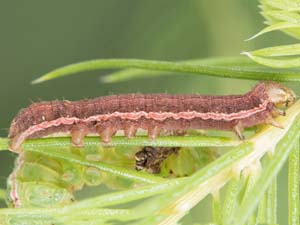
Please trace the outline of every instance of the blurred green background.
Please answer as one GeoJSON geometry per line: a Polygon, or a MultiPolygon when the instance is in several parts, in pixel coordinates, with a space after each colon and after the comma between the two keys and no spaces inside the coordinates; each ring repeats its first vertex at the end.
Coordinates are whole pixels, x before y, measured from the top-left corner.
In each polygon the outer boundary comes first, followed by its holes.
{"type": "MultiPolygon", "coordinates": [[[[251,50],[273,45],[288,43],[291,39],[279,32],[270,34],[249,42],[243,41],[257,32],[263,27],[263,18],[259,15],[258,1],[216,0],[163,0],[159,1],[131,0],[47,1],[33,0],[29,1],[2,1],[0,9],[0,95],[2,106],[0,121],[1,136],[6,136],[10,122],[18,110],[34,101],[57,99],[68,99],[73,100],[117,93],[141,92],[196,93],[211,94],[242,93],[249,89],[254,83],[253,81],[200,77],[182,75],[157,78],[140,79],[114,84],[101,84],[99,77],[110,71],[93,72],[59,79],[33,86],[29,83],[35,78],[50,70],[70,63],[96,58],[137,58],[171,60],[181,60],[217,56],[237,56],[242,50],[251,50]]],[[[5,188],[6,179],[13,167],[14,154],[7,152],[0,152],[0,187],[5,188]]],[[[286,189],[282,188],[280,210],[286,214],[286,189]]],[[[281,183],[286,183],[285,177],[287,173],[282,173],[281,183]]]]}

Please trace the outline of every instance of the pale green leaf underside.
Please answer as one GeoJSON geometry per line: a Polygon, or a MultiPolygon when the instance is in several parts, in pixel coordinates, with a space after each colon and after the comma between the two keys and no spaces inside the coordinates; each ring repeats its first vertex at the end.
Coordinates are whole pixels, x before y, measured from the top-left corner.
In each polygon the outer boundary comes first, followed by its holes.
{"type": "MultiPolygon", "coordinates": [[[[299,13],[300,9],[300,2],[297,0],[261,0],[261,13],[265,18],[268,26],[247,40],[251,40],[269,32],[274,31],[281,31],[297,39],[300,39],[300,17],[299,13]]],[[[266,48],[255,51],[245,53],[251,59],[259,64],[274,68],[298,68],[300,65],[299,48],[298,44],[291,45],[279,46],[275,46],[270,48],[266,48]]]]}

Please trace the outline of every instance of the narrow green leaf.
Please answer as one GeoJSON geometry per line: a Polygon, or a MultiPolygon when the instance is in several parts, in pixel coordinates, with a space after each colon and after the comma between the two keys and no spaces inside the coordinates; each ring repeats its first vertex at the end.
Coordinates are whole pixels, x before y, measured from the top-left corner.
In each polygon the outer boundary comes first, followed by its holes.
{"type": "Polygon", "coordinates": [[[82,210],[70,215],[62,213],[61,212],[57,215],[55,215],[57,219],[56,220],[60,222],[58,223],[69,224],[73,224],[74,221],[88,221],[93,222],[98,220],[94,218],[101,218],[101,225],[103,221],[109,221],[113,220],[124,221],[136,219],[140,218],[140,215],[139,215],[134,211],[130,209],[92,209],[84,210],[84,209],[82,210]]]}
{"type": "Polygon", "coordinates": [[[270,6],[274,8],[276,8],[288,11],[296,11],[300,10],[300,4],[299,0],[261,0],[261,2],[270,6]]]}
{"type": "MultiPolygon", "coordinates": [[[[240,204],[243,204],[248,195],[255,186],[258,179],[261,173],[261,166],[260,162],[257,162],[252,165],[244,170],[243,173],[243,177],[245,180],[245,185],[243,189],[241,189],[241,197],[240,204]]],[[[256,221],[256,213],[254,212],[249,218],[247,222],[248,225],[253,225],[257,224],[256,221]]]]}
{"type": "Polygon", "coordinates": [[[154,71],[150,71],[138,69],[126,69],[118,71],[117,71],[103,77],[101,77],[101,82],[106,83],[112,83],[129,80],[136,78],[151,77],[159,76],[164,75],[171,75],[171,73],[167,72],[154,71]]]}
{"type": "Polygon", "coordinates": [[[111,206],[115,206],[121,204],[126,203],[155,195],[162,194],[160,193],[168,192],[187,182],[186,178],[180,178],[176,179],[163,181],[159,183],[147,185],[128,190],[120,191],[103,195],[96,197],[90,199],[82,200],[71,205],[66,206],[60,209],[66,213],[75,210],[79,210],[87,208],[106,207],[111,206]]]}
{"type": "Polygon", "coordinates": [[[222,204],[222,223],[220,224],[226,225],[230,225],[236,209],[238,204],[238,199],[240,184],[240,179],[235,177],[228,183],[228,184],[226,188],[225,196],[224,200],[222,204]]]}
{"type": "Polygon", "coordinates": [[[300,28],[300,23],[296,23],[282,22],[278,22],[280,23],[273,24],[265,28],[253,36],[248,39],[247,40],[247,41],[252,40],[257,37],[269,32],[273,31],[286,29],[293,28],[300,28]]]}
{"type": "MultiPolygon", "coordinates": [[[[99,137],[85,137],[85,146],[102,146],[106,147],[121,146],[150,146],[157,147],[155,146],[176,147],[227,147],[236,146],[241,143],[239,140],[233,140],[229,138],[224,137],[204,136],[163,136],[159,137],[154,141],[145,136],[137,136],[134,138],[129,139],[123,136],[115,136],[112,138],[112,142],[108,144],[104,144],[99,141],[99,137]]],[[[56,147],[71,147],[70,137],[52,137],[54,138],[49,138],[29,139],[23,144],[23,148],[33,148],[56,147]]],[[[8,150],[8,138],[0,138],[0,150],[8,150]]]]}
{"type": "Polygon", "coordinates": [[[288,183],[288,192],[289,214],[289,225],[299,225],[300,223],[300,205],[299,207],[300,201],[300,189],[299,185],[300,177],[300,155],[299,142],[298,140],[295,144],[293,149],[289,157],[289,162],[288,183]]]}
{"type": "MultiPolygon", "coordinates": [[[[217,66],[237,68],[241,68],[241,70],[245,70],[253,68],[257,69],[258,64],[249,59],[245,57],[218,57],[214,58],[208,58],[191,60],[187,61],[182,61],[185,63],[190,63],[195,65],[200,64],[210,66],[217,66]]],[[[124,81],[136,78],[151,77],[165,75],[172,75],[172,72],[152,71],[137,69],[125,69],[119,71],[108,74],[101,78],[101,81],[106,83],[110,83],[124,81]]]]}
{"type": "Polygon", "coordinates": [[[293,148],[296,140],[298,140],[299,136],[299,132],[300,127],[299,118],[297,118],[292,126],[289,131],[277,146],[276,150],[272,158],[264,170],[264,172],[258,180],[256,185],[248,196],[248,197],[241,206],[237,212],[235,219],[232,224],[240,225],[244,224],[249,217],[253,212],[257,205],[257,204],[262,197],[265,192],[270,185],[272,181],[277,175],[279,171],[282,167],[290,152],[293,148]]]}
{"type": "MultiPolygon", "coordinates": [[[[242,53],[246,55],[250,58],[256,62],[263,65],[268,66],[275,68],[290,68],[299,67],[300,65],[300,57],[298,58],[280,59],[273,59],[256,56],[248,52],[246,52],[242,53]]],[[[297,79],[295,79],[293,80],[291,76],[289,80],[291,81],[297,81],[297,79]]]]}
{"type": "Polygon", "coordinates": [[[38,83],[56,78],[81,72],[102,69],[109,69],[132,68],[150,70],[184,73],[200,75],[207,75],[219,77],[260,80],[270,80],[285,81],[294,80],[300,81],[300,71],[284,71],[272,70],[268,68],[264,68],[260,67],[256,68],[244,68],[241,66],[217,66],[205,64],[198,64],[183,62],[156,61],[152,60],[126,59],[99,59],[97,60],[92,60],[69,65],[56,69],[33,81],[33,83],[38,83]]]}
{"type": "Polygon", "coordinates": [[[256,225],[257,223],[256,222],[256,218],[254,212],[253,214],[249,216],[247,223],[247,225],[256,225]]]}
{"type": "Polygon", "coordinates": [[[294,23],[300,23],[300,15],[296,12],[290,12],[279,10],[264,10],[261,12],[264,16],[271,17],[272,17],[272,20],[287,21],[285,22],[294,23]]]}
{"type": "Polygon", "coordinates": [[[267,223],[270,224],[277,224],[277,181],[276,176],[272,182],[272,183],[267,192],[267,223]]]}
{"type": "Polygon", "coordinates": [[[221,224],[221,202],[220,195],[219,191],[215,191],[217,192],[213,193],[212,209],[213,219],[213,223],[216,224],[221,224]]]}
{"type": "Polygon", "coordinates": [[[243,176],[245,180],[245,186],[241,191],[241,204],[243,204],[243,203],[255,185],[261,173],[261,166],[260,162],[256,162],[248,168],[243,171],[243,176]]]}
{"type": "Polygon", "coordinates": [[[155,216],[149,217],[138,224],[150,225],[151,224],[174,224],[187,213],[194,206],[202,199],[210,193],[220,189],[224,184],[232,178],[231,170],[233,165],[252,151],[252,143],[244,142],[205,167],[191,176],[187,182],[179,188],[177,192],[167,194],[163,196],[159,199],[159,203],[160,207],[158,210],[155,207],[156,214],[160,215],[159,217],[155,216]]]}
{"type": "Polygon", "coordinates": [[[294,44],[292,45],[285,45],[273,47],[265,48],[250,52],[252,54],[250,55],[265,57],[269,57],[286,56],[299,55],[300,53],[300,44],[294,44]]]}
{"type": "Polygon", "coordinates": [[[257,219],[257,224],[266,224],[267,218],[267,193],[264,193],[262,198],[260,199],[258,208],[257,219]]]}

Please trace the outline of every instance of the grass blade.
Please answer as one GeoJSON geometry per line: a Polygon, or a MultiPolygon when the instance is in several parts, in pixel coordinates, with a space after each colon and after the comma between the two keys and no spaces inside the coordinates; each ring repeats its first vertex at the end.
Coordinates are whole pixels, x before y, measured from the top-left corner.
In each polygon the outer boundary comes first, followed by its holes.
{"type": "Polygon", "coordinates": [[[262,198],[260,199],[258,208],[257,219],[257,224],[266,224],[267,218],[266,211],[267,213],[267,195],[268,194],[264,193],[262,198]]]}
{"type": "Polygon", "coordinates": [[[151,60],[129,59],[99,59],[97,60],[92,60],[73,64],[62,67],[52,71],[33,81],[34,84],[39,83],[56,78],[73,74],[85,71],[89,71],[103,69],[109,69],[132,68],[148,70],[162,71],[200,75],[208,75],[217,77],[236,78],[242,79],[265,80],[288,81],[292,80],[295,81],[300,81],[300,71],[283,71],[271,69],[264,67],[251,68],[240,66],[221,66],[208,64],[181,62],[159,61],[151,60]]]}
{"type": "Polygon", "coordinates": [[[217,191],[211,195],[213,195],[212,209],[213,221],[214,224],[221,224],[221,202],[220,195],[219,191],[217,191]]]}
{"type": "Polygon", "coordinates": [[[300,157],[299,144],[299,140],[294,146],[294,148],[291,153],[289,157],[289,164],[288,185],[288,192],[289,212],[289,225],[299,225],[300,223],[299,212],[300,214],[300,208],[299,204],[300,200],[300,196],[299,192],[300,192],[299,186],[300,176],[300,157]]]}
{"type": "Polygon", "coordinates": [[[226,189],[225,198],[222,204],[222,222],[221,224],[225,225],[229,225],[232,223],[230,223],[233,217],[238,204],[238,197],[240,185],[240,181],[239,178],[235,177],[228,183],[228,185],[226,189]]]}
{"type": "Polygon", "coordinates": [[[276,177],[275,177],[270,187],[267,192],[267,224],[277,224],[277,181],[276,177]]]}

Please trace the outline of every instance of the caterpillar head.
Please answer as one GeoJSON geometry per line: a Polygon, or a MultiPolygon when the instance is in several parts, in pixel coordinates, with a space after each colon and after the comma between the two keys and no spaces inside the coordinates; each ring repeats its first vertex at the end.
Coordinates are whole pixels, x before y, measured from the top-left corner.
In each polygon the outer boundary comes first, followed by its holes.
{"type": "Polygon", "coordinates": [[[267,94],[269,97],[270,101],[279,107],[283,106],[287,107],[295,102],[296,96],[294,92],[290,89],[282,84],[268,81],[269,82],[264,82],[266,89],[267,94]]]}

